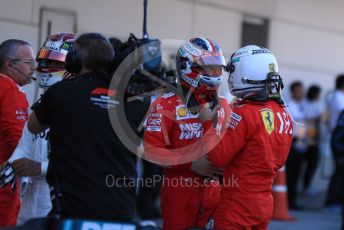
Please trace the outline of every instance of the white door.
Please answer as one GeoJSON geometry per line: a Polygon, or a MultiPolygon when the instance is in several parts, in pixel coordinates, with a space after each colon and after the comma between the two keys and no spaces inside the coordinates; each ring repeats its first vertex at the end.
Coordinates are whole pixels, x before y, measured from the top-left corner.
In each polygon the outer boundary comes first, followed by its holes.
{"type": "Polygon", "coordinates": [[[42,8],[40,14],[40,42],[39,46],[41,46],[44,41],[45,41],[46,37],[52,34],[59,33],[63,32],[76,33],[76,12],[58,10],[46,8],[42,8]]]}

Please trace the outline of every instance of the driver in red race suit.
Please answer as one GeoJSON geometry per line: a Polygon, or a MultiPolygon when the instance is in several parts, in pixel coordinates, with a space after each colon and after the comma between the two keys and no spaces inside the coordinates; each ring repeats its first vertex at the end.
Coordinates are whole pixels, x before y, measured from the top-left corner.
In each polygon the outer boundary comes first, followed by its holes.
{"type": "MultiPolygon", "coordinates": [[[[231,93],[239,99],[238,103],[233,106],[228,129],[218,145],[207,154],[215,166],[225,168],[219,205],[214,215],[215,229],[220,230],[245,229],[267,229],[273,210],[272,184],[277,172],[284,164],[287,158],[291,144],[292,136],[292,120],[287,111],[280,95],[283,83],[278,71],[277,61],[272,53],[267,49],[251,45],[239,49],[232,57],[226,68],[230,73],[229,80],[229,86],[231,93]]],[[[210,141],[215,131],[211,127],[212,121],[205,121],[203,124],[206,130],[205,141],[210,141]]]]}
{"type": "Polygon", "coordinates": [[[204,133],[198,110],[202,106],[209,103],[213,106],[221,107],[218,111],[216,131],[220,135],[225,130],[227,118],[229,114],[229,106],[226,99],[217,97],[217,89],[222,80],[222,71],[225,64],[223,55],[217,44],[210,39],[202,38],[193,38],[181,45],[177,53],[176,60],[178,76],[178,81],[181,91],[176,93],[170,92],[156,99],[149,111],[145,127],[144,141],[145,157],[149,161],[164,165],[164,179],[161,194],[161,204],[164,230],[183,230],[188,228],[197,227],[203,228],[212,223],[210,219],[218,203],[220,188],[218,176],[222,174],[222,169],[214,167],[206,157],[199,155],[199,149],[193,149],[193,145],[200,141],[204,133]]]}

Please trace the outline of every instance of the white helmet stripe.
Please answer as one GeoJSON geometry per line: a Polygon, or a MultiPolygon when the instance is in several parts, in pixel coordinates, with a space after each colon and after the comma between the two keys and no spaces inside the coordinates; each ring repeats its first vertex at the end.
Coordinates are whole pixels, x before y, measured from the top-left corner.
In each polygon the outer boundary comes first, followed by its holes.
{"type": "Polygon", "coordinates": [[[202,38],[205,42],[208,47],[209,47],[209,51],[212,52],[214,52],[213,47],[213,46],[209,41],[208,39],[202,37],[202,38]]]}

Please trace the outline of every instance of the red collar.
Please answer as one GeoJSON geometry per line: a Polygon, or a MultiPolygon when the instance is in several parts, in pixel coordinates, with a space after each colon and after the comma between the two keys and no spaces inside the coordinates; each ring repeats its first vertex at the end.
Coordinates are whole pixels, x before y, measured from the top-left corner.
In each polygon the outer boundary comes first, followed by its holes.
{"type": "Polygon", "coordinates": [[[22,87],[21,86],[17,84],[17,82],[7,75],[6,75],[2,73],[0,73],[0,79],[2,78],[9,83],[14,85],[17,86],[20,91],[22,91],[22,87]]]}
{"type": "Polygon", "coordinates": [[[12,78],[2,73],[0,73],[0,77],[3,77],[7,79],[10,79],[11,82],[16,83],[12,78]]]}

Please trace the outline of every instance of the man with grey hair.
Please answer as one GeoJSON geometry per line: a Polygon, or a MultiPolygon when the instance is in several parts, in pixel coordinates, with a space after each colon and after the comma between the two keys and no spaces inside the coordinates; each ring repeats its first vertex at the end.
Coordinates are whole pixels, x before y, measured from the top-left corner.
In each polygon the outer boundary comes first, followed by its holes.
{"type": "MultiPolygon", "coordinates": [[[[33,50],[30,44],[24,41],[15,39],[9,39],[0,44],[0,165],[7,161],[12,154],[18,143],[26,120],[28,115],[28,104],[26,96],[22,88],[22,86],[30,83],[36,67],[36,62],[33,54],[33,50]]],[[[9,186],[5,186],[4,188],[0,188],[0,227],[8,226],[12,226],[16,224],[20,204],[19,199],[19,194],[18,189],[13,189],[9,186]]]]}

